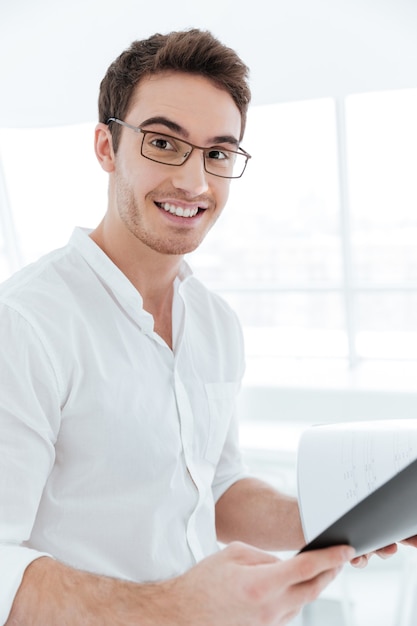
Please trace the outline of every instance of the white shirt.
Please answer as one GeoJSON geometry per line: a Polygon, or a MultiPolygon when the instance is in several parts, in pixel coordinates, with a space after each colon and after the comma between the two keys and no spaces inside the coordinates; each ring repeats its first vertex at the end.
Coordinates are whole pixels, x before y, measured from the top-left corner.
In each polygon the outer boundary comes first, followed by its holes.
{"type": "Polygon", "coordinates": [[[214,503],[244,472],[237,442],[235,399],[244,371],[243,345],[240,327],[228,305],[194,278],[185,263],[175,285],[173,312],[173,351],[153,330],[153,317],[144,310],[139,292],[84,231],[76,228],[69,244],[19,272],[0,287],[0,624],[5,623],[26,565],[44,553],[80,569],[136,581],[149,581],[177,575],[217,549],[214,518],[214,503]]]}

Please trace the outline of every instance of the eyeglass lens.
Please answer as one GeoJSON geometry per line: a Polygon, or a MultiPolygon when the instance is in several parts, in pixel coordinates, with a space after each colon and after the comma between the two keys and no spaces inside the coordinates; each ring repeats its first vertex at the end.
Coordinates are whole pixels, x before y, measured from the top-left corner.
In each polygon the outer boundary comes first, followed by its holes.
{"type": "MultiPolygon", "coordinates": [[[[170,165],[182,165],[186,160],[193,148],[189,143],[167,135],[142,130],[143,134],[142,151],[142,155],[154,161],[170,165]]],[[[212,147],[203,150],[206,171],[215,175],[226,177],[240,177],[245,169],[247,159],[245,155],[219,147],[212,147]]]]}

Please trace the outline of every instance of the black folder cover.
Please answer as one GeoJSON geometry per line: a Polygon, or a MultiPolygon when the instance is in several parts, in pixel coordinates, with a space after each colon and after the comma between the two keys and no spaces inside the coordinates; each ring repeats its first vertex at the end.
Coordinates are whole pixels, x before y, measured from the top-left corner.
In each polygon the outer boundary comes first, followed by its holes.
{"type": "Polygon", "coordinates": [[[306,545],[301,552],[342,544],[347,544],[354,547],[358,556],[397,542],[417,534],[417,460],[415,460],[349,510],[306,545]]]}

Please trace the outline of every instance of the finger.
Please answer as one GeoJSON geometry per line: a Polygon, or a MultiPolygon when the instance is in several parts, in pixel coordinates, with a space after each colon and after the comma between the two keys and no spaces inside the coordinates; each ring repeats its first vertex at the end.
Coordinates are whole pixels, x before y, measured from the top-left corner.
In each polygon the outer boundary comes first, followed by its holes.
{"type": "Polygon", "coordinates": [[[369,555],[362,555],[351,560],[350,562],[352,566],[356,568],[361,569],[367,566],[369,559],[369,555]]]}
{"type": "Polygon", "coordinates": [[[401,544],[413,547],[417,547],[417,536],[414,536],[400,542],[401,544]]]}
{"type": "Polygon", "coordinates": [[[395,554],[397,552],[398,548],[397,544],[393,544],[386,546],[383,548],[376,551],[376,553],[380,558],[385,559],[389,558],[395,554]]]}
{"type": "Polygon", "coordinates": [[[313,579],[324,572],[340,568],[348,561],[352,559],[355,553],[354,549],[349,546],[334,546],[325,549],[315,550],[299,554],[288,562],[288,584],[296,584],[304,581],[313,579]]]}
{"type": "Polygon", "coordinates": [[[338,567],[324,571],[313,578],[292,586],[289,591],[290,592],[293,604],[300,606],[315,600],[321,593],[335,578],[339,574],[343,567],[342,565],[338,567]]]}

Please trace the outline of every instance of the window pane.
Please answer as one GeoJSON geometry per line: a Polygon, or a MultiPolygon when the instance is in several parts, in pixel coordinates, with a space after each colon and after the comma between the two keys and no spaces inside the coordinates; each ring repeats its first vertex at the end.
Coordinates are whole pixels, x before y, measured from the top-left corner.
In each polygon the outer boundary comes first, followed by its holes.
{"type": "Polygon", "coordinates": [[[342,297],[340,293],[269,293],[265,292],[255,293],[226,293],[222,294],[236,311],[244,327],[247,358],[262,356],[296,357],[347,357],[347,343],[345,330],[342,297]]]}
{"type": "Polygon", "coordinates": [[[347,101],[347,128],[353,258],[354,280],[362,284],[417,284],[417,278],[417,89],[351,96],[347,101]]]}
{"type": "Polygon", "coordinates": [[[416,358],[417,354],[417,293],[392,292],[390,293],[363,293],[356,296],[356,311],[358,332],[357,337],[357,349],[359,357],[368,358],[386,358],[399,359],[416,358]]]}
{"type": "Polygon", "coordinates": [[[107,177],[101,169],[94,155],[93,142],[94,123],[72,126],[31,129],[0,129],[0,147],[9,199],[20,247],[23,263],[27,263],[47,252],[66,243],[75,225],[91,227],[96,225],[105,211],[107,203],[106,197],[107,177]]]}

